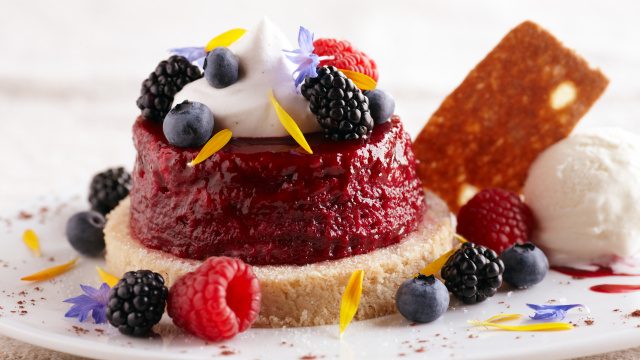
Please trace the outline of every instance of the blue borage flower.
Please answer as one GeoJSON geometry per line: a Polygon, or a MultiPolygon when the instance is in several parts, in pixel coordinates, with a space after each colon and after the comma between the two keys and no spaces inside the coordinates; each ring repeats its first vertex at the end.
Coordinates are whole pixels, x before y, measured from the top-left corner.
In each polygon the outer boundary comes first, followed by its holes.
{"type": "Polygon", "coordinates": [[[106,309],[109,298],[109,294],[110,288],[108,284],[104,283],[99,288],[95,288],[85,285],[79,285],[85,294],[64,300],[64,302],[74,304],[65,315],[65,317],[72,318],[78,318],[79,322],[84,322],[91,312],[91,315],[96,324],[102,324],[107,322],[106,317],[106,309]]]}
{"type": "Polygon", "coordinates": [[[168,50],[173,55],[177,55],[185,57],[190,63],[196,62],[198,66],[203,67],[205,57],[207,53],[206,52],[205,47],[183,47],[179,48],[173,48],[168,50]]]}
{"type": "Polygon", "coordinates": [[[293,76],[296,88],[308,77],[314,78],[317,77],[317,73],[316,69],[321,59],[317,55],[313,53],[314,47],[314,34],[300,25],[298,37],[298,44],[299,48],[294,50],[282,50],[290,61],[299,66],[293,71],[293,76]]]}
{"type": "Polygon", "coordinates": [[[568,311],[574,308],[579,307],[586,308],[584,305],[580,304],[554,305],[546,305],[526,304],[527,306],[535,311],[534,315],[530,315],[530,318],[534,320],[561,320],[565,318],[568,311]]]}

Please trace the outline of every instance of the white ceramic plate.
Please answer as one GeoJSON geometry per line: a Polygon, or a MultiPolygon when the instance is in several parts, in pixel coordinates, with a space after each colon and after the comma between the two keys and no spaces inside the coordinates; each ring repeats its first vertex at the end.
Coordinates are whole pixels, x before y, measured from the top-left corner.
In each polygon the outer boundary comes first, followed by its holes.
{"type": "Polygon", "coordinates": [[[20,282],[20,277],[52,265],[65,262],[76,256],[64,237],[65,222],[70,215],[87,207],[82,196],[70,196],[56,198],[40,198],[37,202],[13,211],[5,211],[0,220],[0,333],[36,345],[77,355],[102,359],[196,359],[217,357],[245,359],[261,359],[274,358],[287,359],[426,358],[513,359],[551,359],[568,358],[640,346],[640,317],[630,317],[631,312],[640,308],[640,293],[610,295],[591,292],[589,286],[599,283],[640,283],[640,278],[622,277],[577,280],[552,272],[543,283],[527,291],[503,291],[482,304],[467,306],[455,303],[442,318],[431,324],[412,325],[398,315],[353,323],[339,340],[337,326],[290,329],[252,329],[225,343],[208,344],[175,328],[166,316],[156,328],[158,335],[151,339],[137,339],[123,336],[109,326],[78,322],[63,316],[69,305],[61,300],[81,294],[79,284],[100,285],[95,265],[102,265],[104,261],[82,258],[75,269],[55,279],[35,284],[20,282]],[[590,313],[574,309],[566,319],[577,325],[574,330],[559,332],[508,332],[469,327],[467,320],[481,320],[501,312],[530,314],[525,304],[529,303],[581,303],[590,307],[590,313]],[[22,231],[32,227],[40,237],[44,257],[35,258],[21,241],[22,231]],[[33,215],[30,219],[18,215],[22,209],[33,215]]]}

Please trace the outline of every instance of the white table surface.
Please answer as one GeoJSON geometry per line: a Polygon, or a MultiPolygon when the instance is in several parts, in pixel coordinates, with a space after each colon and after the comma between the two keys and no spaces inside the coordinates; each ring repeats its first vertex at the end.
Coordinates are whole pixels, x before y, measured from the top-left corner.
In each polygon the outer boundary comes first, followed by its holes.
{"type": "MultiPolygon", "coordinates": [[[[527,19],[538,22],[608,75],[612,83],[606,93],[580,124],[579,128],[598,126],[620,126],[640,134],[640,2],[634,1],[363,1],[325,0],[306,5],[301,1],[170,1],[166,0],[116,1],[65,0],[56,2],[23,0],[0,4],[0,183],[0,215],[13,217],[25,199],[76,187],[82,193],[95,172],[114,165],[132,166],[134,156],[130,127],[138,111],[135,105],[140,83],[172,47],[204,44],[209,38],[232,27],[250,27],[266,14],[294,41],[299,24],[312,29],[317,35],[348,39],[377,60],[381,74],[380,85],[397,97],[398,111],[414,136],[442,100],[465,76],[468,72],[512,27],[527,19]]],[[[0,337],[1,359],[77,359],[0,337]]],[[[588,359],[640,359],[639,348],[588,359]]]]}

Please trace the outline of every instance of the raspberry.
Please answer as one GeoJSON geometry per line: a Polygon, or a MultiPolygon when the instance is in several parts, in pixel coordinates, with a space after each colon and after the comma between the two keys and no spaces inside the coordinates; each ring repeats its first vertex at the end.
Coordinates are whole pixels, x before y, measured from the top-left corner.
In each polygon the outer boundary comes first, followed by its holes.
{"type": "Polygon", "coordinates": [[[529,207],[521,201],[518,195],[501,189],[486,189],[477,194],[459,210],[457,218],[458,222],[457,232],[471,242],[491,248],[499,254],[503,251],[516,243],[525,243],[530,239],[535,223],[533,215],[529,207]]]}
{"type": "Polygon", "coordinates": [[[333,59],[327,59],[320,62],[319,66],[334,66],[339,69],[345,69],[355,71],[367,75],[377,81],[378,77],[377,65],[369,56],[353,47],[348,41],[325,38],[321,38],[314,41],[314,53],[320,56],[333,56],[333,59]]]}
{"type": "Polygon", "coordinates": [[[170,290],[168,301],[168,314],[177,326],[203,339],[211,341],[218,341],[233,338],[237,333],[248,329],[258,316],[260,308],[261,295],[258,281],[249,265],[236,258],[218,257],[213,257],[206,260],[200,267],[177,280],[170,290]]]}

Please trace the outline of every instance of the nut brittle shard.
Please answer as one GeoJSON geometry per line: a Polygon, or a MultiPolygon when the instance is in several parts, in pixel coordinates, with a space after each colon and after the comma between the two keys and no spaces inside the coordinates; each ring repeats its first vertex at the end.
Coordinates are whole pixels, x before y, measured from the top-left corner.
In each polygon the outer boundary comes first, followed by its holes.
{"type": "Polygon", "coordinates": [[[551,145],[568,136],[577,123],[604,91],[609,81],[598,69],[593,69],[573,51],[563,46],[555,37],[533,22],[527,21],[510,31],[492,51],[471,71],[465,79],[444,101],[425,126],[414,143],[415,154],[419,160],[418,169],[421,180],[447,202],[453,212],[463,204],[471,189],[498,187],[517,192],[521,191],[530,165],[539,153],[551,145]]]}

